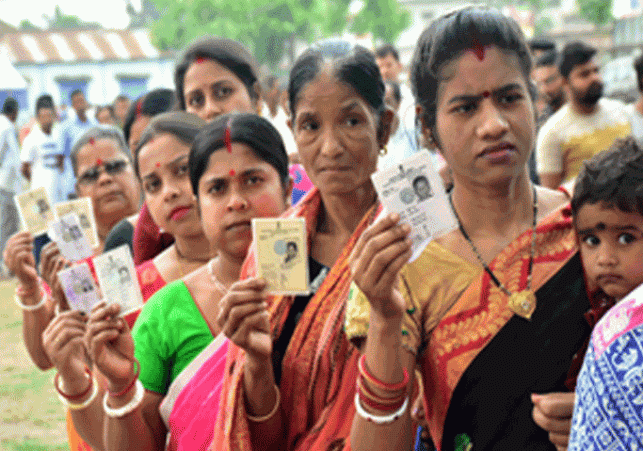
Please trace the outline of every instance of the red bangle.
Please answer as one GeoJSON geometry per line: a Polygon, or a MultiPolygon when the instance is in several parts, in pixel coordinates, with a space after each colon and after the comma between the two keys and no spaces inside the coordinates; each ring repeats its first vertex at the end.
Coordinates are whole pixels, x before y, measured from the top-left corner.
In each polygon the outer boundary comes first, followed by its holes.
{"type": "Polygon", "coordinates": [[[128,392],[134,387],[137,380],[140,374],[140,367],[141,369],[140,362],[134,357],[133,365],[136,369],[134,377],[129,385],[122,390],[118,392],[113,392],[108,387],[108,392],[110,396],[115,397],[119,397],[124,395],[128,392]]]}
{"type": "Polygon", "coordinates": [[[60,389],[59,385],[60,373],[57,372],[54,378],[54,386],[56,390],[61,396],[70,401],[78,400],[84,397],[89,393],[93,386],[93,382],[91,370],[89,368],[85,368],[85,373],[88,377],[90,383],[88,387],[82,392],[78,394],[74,395],[69,395],[65,393],[60,389]]]}
{"type": "Polygon", "coordinates": [[[359,360],[358,368],[361,375],[370,383],[377,388],[384,391],[398,391],[405,390],[409,382],[409,376],[408,372],[406,368],[403,369],[403,375],[404,373],[403,381],[394,384],[388,383],[381,381],[371,374],[367,370],[365,362],[366,356],[364,353],[359,360]]]}
{"type": "Polygon", "coordinates": [[[360,398],[366,397],[372,401],[384,405],[390,405],[399,404],[398,409],[405,398],[405,392],[400,392],[397,396],[390,398],[385,398],[378,395],[368,388],[367,384],[364,383],[361,377],[359,377],[357,383],[357,389],[360,394],[360,398]]]}
{"type": "Polygon", "coordinates": [[[399,401],[394,404],[390,405],[384,404],[379,403],[365,396],[362,396],[363,392],[359,391],[359,396],[360,402],[369,407],[376,410],[384,412],[392,412],[396,411],[401,408],[405,401],[407,397],[402,397],[399,401]]]}

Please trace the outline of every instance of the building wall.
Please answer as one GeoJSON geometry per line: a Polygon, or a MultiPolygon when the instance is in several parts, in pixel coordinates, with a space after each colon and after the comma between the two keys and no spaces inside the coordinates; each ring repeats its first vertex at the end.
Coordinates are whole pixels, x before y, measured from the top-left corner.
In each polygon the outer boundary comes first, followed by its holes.
{"type": "Polygon", "coordinates": [[[175,62],[173,58],[158,59],[121,61],[100,61],[74,62],[51,64],[15,64],[15,67],[28,83],[28,104],[33,107],[38,96],[45,93],[51,94],[57,104],[70,104],[69,99],[62,95],[59,80],[88,80],[85,93],[88,101],[94,105],[99,105],[112,103],[116,96],[121,94],[120,77],[147,77],[147,90],[162,87],[173,88],[173,74],[175,62]]]}

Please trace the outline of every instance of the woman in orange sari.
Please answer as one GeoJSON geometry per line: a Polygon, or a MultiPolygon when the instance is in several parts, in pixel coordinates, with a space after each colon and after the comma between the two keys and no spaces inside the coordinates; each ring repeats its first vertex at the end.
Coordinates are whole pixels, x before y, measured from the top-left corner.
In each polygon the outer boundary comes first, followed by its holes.
{"type": "Polygon", "coordinates": [[[372,54],[363,48],[338,45],[327,52],[315,45],[299,57],[290,74],[289,93],[293,131],[304,168],[316,187],[283,217],[305,217],[307,229],[311,296],[265,296],[265,283],[256,277],[256,262],[254,254],[250,253],[242,271],[242,280],[234,284],[222,302],[218,322],[230,341],[223,392],[211,450],[324,450],[341,448],[348,437],[352,415],[352,402],[337,394],[354,391],[357,351],[348,341],[343,331],[344,305],[351,279],[347,259],[357,240],[378,211],[377,196],[369,176],[375,171],[378,157],[388,140],[392,115],[385,107],[383,82],[372,54]],[[265,302],[265,306],[251,315],[244,312],[265,302]]]}
{"type": "Polygon", "coordinates": [[[421,36],[413,61],[412,80],[424,136],[440,150],[452,171],[454,187],[450,193],[451,207],[460,227],[431,242],[419,258],[400,269],[396,257],[406,249],[398,231],[400,218],[388,218],[371,227],[357,245],[351,264],[358,290],[354,290],[346,329],[351,337],[367,337],[360,369],[361,388],[355,402],[359,414],[354,417],[351,444],[354,450],[408,449],[413,436],[408,410],[392,418],[383,407],[369,403],[368,388],[381,399],[415,370],[417,361],[424,384],[424,406],[431,436],[438,450],[545,450],[566,449],[574,397],[565,385],[575,356],[591,332],[584,314],[591,308],[585,288],[570,212],[563,194],[531,185],[526,164],[534,145],[535,133],[533,96],[529,77],[531,66],[529,51],[519,26],[496,10],[483,7],[467,7],[437,19],[421,36]]]}

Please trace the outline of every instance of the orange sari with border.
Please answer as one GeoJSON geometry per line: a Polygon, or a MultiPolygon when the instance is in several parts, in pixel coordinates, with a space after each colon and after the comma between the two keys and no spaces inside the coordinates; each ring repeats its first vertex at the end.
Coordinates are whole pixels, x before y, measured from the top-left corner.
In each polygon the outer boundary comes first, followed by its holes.
{"type": "MultiPolygon", "coordinates": [[[[348,264],[348,258],[357,240],[381,208],[374,205],[361,221],[315,295],[311,298],[298,323],[285,353],[282,364],[281,395],[281,409],[284,416],[284,439],[282,451],[343,450],[347,444],[354,412],[353,402],[359,352],[348,340],[343,330],[345,303],[352,278],[348,264]]],[[[252,451],[251,438],[245,407],[243,381],[244,351],[230,343],[227,357],[225,377],[218,417],[216,421],[211,451],[252,451]]],[[[321,202],[319,191],[315,188],[281,217],[305,217],[309,246],[316,229],[321,202]]],[[[294,298],[290,296],[271,296],[269,303],[273,341],[278,338],[294,298]]],[[[252,277],[256,272],[255,254],[251,250],[242,270],[241,279],[252,277]]]]}

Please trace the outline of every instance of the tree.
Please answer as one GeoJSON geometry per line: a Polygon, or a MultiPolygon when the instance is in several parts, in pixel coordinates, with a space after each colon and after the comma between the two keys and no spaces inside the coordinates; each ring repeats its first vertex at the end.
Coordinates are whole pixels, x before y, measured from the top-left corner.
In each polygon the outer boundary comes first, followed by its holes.
{"type": "Polygon", "coordinates": [[[612,11],[612,0],[577,0],[580,15],[597,26],[602,26],[609,22],[612,18],[611,9],[612,11]]]}
{"type": "Polygon", "coordinates": [[[56,5],[54,9],[54,15],[50,16],[45,14],[42,16],[47,23],[46,28],[52,30],[77,29],[101,29],[101,24],[94,22],[86,22],[82,20],[77,16],[73,15],[68,15],[63,12],[60,6],[56,5]]]}
{"type": "Polygon", "coordinates": [[[286,54],[293,57],[295,39],[310,42],[315,39],[340,34],[349,29],[357,33],[372,31],[374,36],[392,42],[408,23],[408,15],[400,11],[395,0],[367,0],[360,13],[350,23],[347,18],[351,0],[159,0],[153,0],[157,10],[162,12],[162,17],[152,27],[152,35],[155,44],[163,50],[184,48],[196,37],[208,34],[227,37],[242,42],[253,52],[258,60],[275,68],[286,54]]]}

